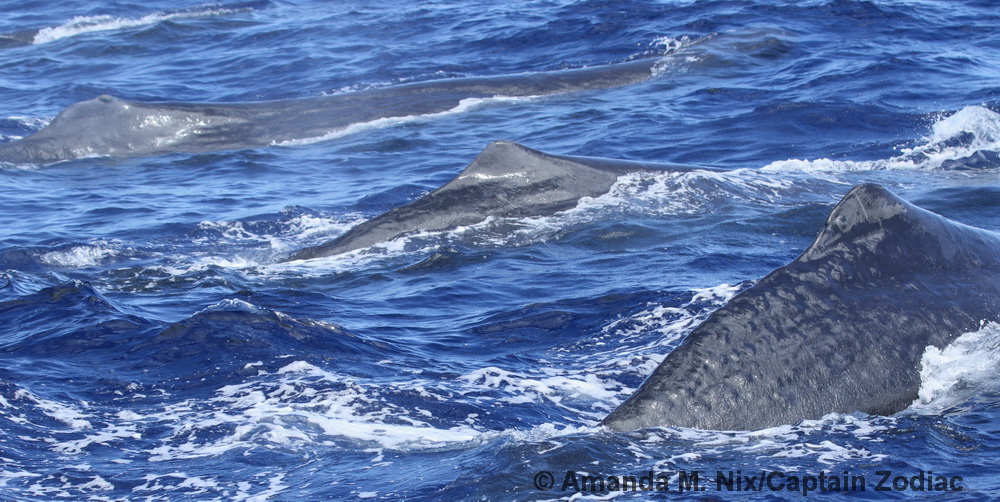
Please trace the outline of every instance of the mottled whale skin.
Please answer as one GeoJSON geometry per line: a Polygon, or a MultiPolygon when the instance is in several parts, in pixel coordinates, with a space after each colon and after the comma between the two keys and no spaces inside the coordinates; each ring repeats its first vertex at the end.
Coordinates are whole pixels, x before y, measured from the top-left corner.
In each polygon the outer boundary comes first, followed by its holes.
{"type": "Polygon", "coordinates": [[[333,255],[367,247],[416,231],[440,231],[481,222],[490,217],[516,218],[549,215],[575,207],[580,198],[599,196],[608,192],[619,176],[634,172],[707,170],[711,168],[588,157],[563,156],[547,154],[510,141],[497,141],[489,145],[455,179],[426,196],[356,226],[341,236],[324,244],[304,249],[293,254],[285,261],[309,259],[333,255]]]}
{"type": "Polygon", "coordinates": [[[561,71],[427,81],[319,97],[263,102],[232,103],[130,102],[106,95],[72,105],[60,113],[47,127],[24,139],[0,144],[0,161],[15,164],[44,164],[84,157],[133,157],[180,153],[198,153],[232,149],[261,147],[283,142],[319,137],[342,130],[353,124],[362,124],[380,119],[426,115],[454,110],[465,98],[528,97],[610,88],[638,83],[651,77],[658,58],[647,58],[628,62],[561,71]]]}
{"type": "Polygon", "coordinates": [[[802,255],[786,266],[780,267],[718,309],[673,350],[636,392],[602,422],[612,430],[623,431],[662,426],[674,426],[715,430],[756,430],[821,417],[832,412],[889,415],[907,408],[917,397],[921,356],[928,346],[942,348],[963,333],[979,330],[983,322],[1000,320],[1000,235],[960,224],[910,204],[880,186],[868,183],[852,189],[832,212],[818,237],[802,255]]]}

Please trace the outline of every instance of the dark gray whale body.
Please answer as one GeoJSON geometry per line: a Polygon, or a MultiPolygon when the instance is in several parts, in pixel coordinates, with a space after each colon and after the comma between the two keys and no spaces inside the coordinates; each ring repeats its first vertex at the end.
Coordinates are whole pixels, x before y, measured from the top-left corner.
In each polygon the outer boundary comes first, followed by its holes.
{"type": "Polygon", "coordinates": [[[380,119],[426,115],[454,110],[465,98],[528,97],[609,88],[638,83],[651,77],[657,57],[622,63],[562,71],[428,81],[319,97],[265,102],[232,103],[130,102],[106,95],[72,105],[59,114],[47,127],[21,140],[0,144],[0,162],[19,164],[42,164],[77,158],[101,156],[130,157],[159,155],[169,153],[195,153],[266,146],[288,141],[320,137],[356,124],[368,123],[380,119]]]}
{"type": "Polygon", "coordinates": [[[600,158],[550,155],[509,141],[499,141],[488,145],[476,159],[452,181],[424,197],[358,225],[339,237],[321,245],[304,249],[292,254],[287,261],[323,257],[367,247],[416,231],[440,231],[481,222],[490,217],[514,218],[547,215],[573,208],[581,198],[598,196],[607,193],[619,176],[632,172],[705,170],[710,168],[628,161],[600,158]]]}
{"type": "Polygon", "coordinates": [[[866,184],[853,188],[832,212],[818,237],[799,258],[771,273],[727,303],[689,334],[632,396],[602,421],[609,428],[620,431],[660,426],[675,426],[719,430],[754,430],[816,418],[832,412],[888,415],[903,410],[917,398],[921,357],[927,346],[943,347],[963,333],[979,330],[984,321],[1000,321],[1000,235],[950,221],[906,202],[878,185],[866,184]]]}

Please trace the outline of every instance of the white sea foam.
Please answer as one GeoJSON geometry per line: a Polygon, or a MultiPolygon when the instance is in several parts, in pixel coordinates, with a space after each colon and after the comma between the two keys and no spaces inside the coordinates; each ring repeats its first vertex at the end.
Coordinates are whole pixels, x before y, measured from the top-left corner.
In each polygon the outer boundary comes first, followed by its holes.
{"type": "MultiPolygon", "coordinates": [[[[490,408],[500,402],[509,406],[535,406],[544,401],[592,423],[572,426],[551,424],[506,433],[550,436],[590,430],[616,403],[633,391],[613,377],[623,371],[638,377],[653,370],[663,354],[653,353],[661,347],[651,340],[644,353],[629,357],[628,368],[621,368],[621,356],[614,350],[583,355],[553,349],[552,357],[531,370],[513,370],[494,365],[470,371],[453,380],[422,379],[417,371],[398,381],[366,381],[295,358],[273,371],[256,362],[243,367],[256,373],[237,383],[221,386],[210,399],[185,400],[154,409],[131,408],[127,413],[99,414],[84,403],[55,403],[31,396],[30,401],[76,433],[62,438],[62,430],[51,431],[51,449],[67,456],[83,455],[95,445],[113,448],[141,439],[141,431],[149,427],[164,428],[168,431],[150,451],[122,460],[160,462],[218,456],[228,452],[261,447],[283,449],[305,444],[332,445],[345,441],[367,444],[380,450],[412,450],[464,447],[485,441],[499,433],[479,425],[479,413],[470,413],[466,418],[443,421],[427,408],[397,405],[389,395],[416,391],[427,404],[451,402],[490,408]],[[559,364],[562,357],[591,361],[586,366],[559,364]]],[[[136,490],[146,492],[198,481],[186,475],[169,478],[159,475],[136,490]]],[[[692,302],[716,302],[729,295],[732,288],[725,285],[693,293],[692,302]]],[[[206,310],[233,309],[260,313],[260,308],[238,300],[228,300],[206,310]]],[[[620,337],[619,323],[611,323],[599,337],[620,337]]],[[[26,391],[5,404],[17,406],[30,396],[26,391]]],[[[689,323],[678,323],[665,329],[687,329],[689,323]]],[[[688,316],[702,316],[701,310],[688,316]]],[[[142,390],[131,386],[129,392],[142,390]]]]}
{"type": "Polygon", "coordinates": [[[218,303],[205,308],[197,312],[195,315],[202,314],[208,312],[241,312],[262,315],[268,313],[267,310],[240,299],[224,299],[218,303]]]}
{"type": "MultiPolygon", "coordinates": [[[[257,234],[250,231],[245,228],[244,222],[238,221],[203,221],[198,224],[197,230],[206,231],[210,234],[218,233],[223,238],[230,241],[248,241],[267,242],[271,240],[270,236],[257,234]]],[[[204,237],[192,240],[198,244],[206,243],[214,238],[214,236],[209,238],[204,237]]]]}
{"type": "MultiPolygon", "coordinates": [[[[40,130],[46,126],[51,122],[51,118],[32,117],[22,116],[8,116],[7,119],[15,122],[19,122],[32,131],[40,130]]],[[[0,141],[16,141],[24,138],[24,136],[16,135],[8,135],[0,134],[0,141]]]]}
{"type": "Polygon", "coordinates": [[[536,375],[505,370],[497,367],[487,367],[465,374],[458,378],[467,384],[460,393],[478,392],[483,389],[500,390],[506,395],[499,398],[499,402],[514,404],[534,403],[545,401],[576,411],[587,408],[595,401],[611,401],[616,397],[620,384],[608,378],[603,378],[593,371],[579,372],[569,372],[557,369],[539,369],[536,375]]]}
{"type": "Polygon", "coordinates": [[[992,152],[1000,152],[1000,114],[982,106],[968,106],[953,114],[944,115],[933,124],[931,135],[922,139],[922,144],[911,148],[900,149],[900,155],[889,158],[866,161],[836,160],[824,158],[811,160],[793,159],[774,162],[762,168],[761,171],[775,173],[793,172],[858,171],[897,169],[933,169],[942,167],[949,161],[961,160],[981,151],[992,152]]]}
{"type": "Polygon", "coordinates": [[[538,96],[519,97],[503,96],[495,96],[490,98],[467,98],[460,100],[455,107],[445,111],[418,115],[410,115],[379,118],[371,121],[352,124],[342,128],[334,130],[320,136],[273,142],[273,146],[292,146],[312,144],[372,130],[387,128],[423,120],[434,119],[468,112],[488,105],[501,103],[522,102],[537,99],[538,96]]]}
{"type": "Polygon", "coordinates": [[[75,246],[65,250],[48,252],[41,256],[41,260],[48,265],[59,267],[90,267],[97,266],[106,260],[115,257],[120,252],[113,243],[106,242],[101,244],[75,246]]]}
{"type": "MultiPolygon", "coordinates": [[[[649,45],[660,58],[651,69],[652,78],[658,78],[668,74],[674,74],[685,71],[686,67],[702,60],[703,56],[695,52],[684,51],[687,49],[713,39],[715,35],[711,35],[693,39],[687,36],[676,37],[664,36],[655,38],[649,45]]],[[[647,57],[648,53],[635,56],[636,57],[647,57]]]]}
{"type": "Polygon", "coordinates": [[[82,430],[92,428],[92,423],[93,415],[82,410],[83,408],[87,407],[87,403],[82,402],[72,403],[67,403],[59,402],[38,396],[25,389],[19,389],[14,394],[15,401],[29,402],[44,414],[58,421],[75,430],[82,430]]]}
{"type": "Polygon", "coordinates": [[[54,450],[67,455],[77,455],[81,454],[94,445],[99,445],[108,446],[114,443],[123,443],[129,440],[136,440],[141,438],[141,434],[136,428],[135,424],[125,419],[124,423],[114,424],[107,424],[87,434],[83,438],[66,440],[54,443],[53,448],[54,450]]]}
{"type": "Polygon", "coordinates": [[[889,429],[892,419],[884,417],[856,417],[851,415],[831,414],[817,420],[807,420],[795,425],[783,425],[756,431],[719,431],[678,428],[651,429],[642,449],[636,456],[640,458],[648,451],[661,449],[661,444],[668,444],[675,448],[678,439],[688,444],[693,451],[673,456],[657,463],[654,470],[666,471],[685,468],[693,462],[702,468],[707,459],[726,458],[740,454],[763,460],[773,470],[796,471],[804,458],[829,466],[860,461],[878,463],[888,457],[884,454],[872,452],[864,443],[881,441],[876,435],[889,429]]]}
{"type": "MultiPolygon", "coordinates": [[[[704,320],[715,310],[725,304],[742,289],[744,285],[731,286],[725,283],[718,286],[694,290],[691,301],[679,306],[653,305],[626,318],[613,320],[601,331],[606,337],[615,339],[612,350],[616,353],[629,355],[629,359],[620,361],[624,366],[634,367],[636,363],[632,358],[639,351],[644,351],[655,347],[658,352],[664,348],[672,346],[704,320]],[[648,344],[623,352],[622,341],[644,336],[655,332],[658,336],[648,344]]],[[[653,359],[651,368],[646,368],[644,374],[650,374],[666,354],[656,354],[653,359]]]]}
{"type": "Polygon", "coordinates": [[[124,29],[151,25],[165,21],[225,15],[252,10],[248,8],[205,7],[203,8],[177,12],[157,12],[137,18],[123,18],[106,15],[86,16],[78,16],[59,26],[41,29],[35,36],[32,43],[37,45],[52,42],[63,38],[75,36],[85,33],[124,29]]]}
{"type": "Polygon", "coordinates": [[[695,294],[692,299],[692,302],[709,301],[722,305],[727,303],[742,289],[742,285],[730,285],[726,283],[717,286],[697,289],[694,289],[695,294]]]}
{"type": "Polygon", "coordinates": [[[150,461],[161,461],[217,455],[234,449],[247,448],[262,444],[276,447],[293,446],[297,444],[330,444],[336,440],[348,440],[393,449],[418,449],[472,441],[482,432],[463,422],[447,427],[435,427],[426,421],[428,417],[419,410],[403,409],[385,401],[381,396],[385,386],[365,383],[345,375],[323,369],[303,361],[292,361],[272,374],[258,369],[258,376],[239,384],[225,386],[217,390],[216,396],[206,403],[187,402],[168,407],[163,412],[146,418],[176,424],[173,437],[151,452],[150,461]],[[213,429],[224,425],[230,429],[229,434],[209,440],[200,440],[198,431],[213,429]]]}
{"type": "Polygon", "coordinates": [[[953,406],[960,405],[971,397],[985,390],[996,390],[1000,385],[1000,380],[996,376],[1000,371],[1000,325],[991,322],[978,331],[963,334],[941,350],[930,345],[926,348],[921,360],[921,385],[918,393],[918,397],[910,407],[910,411],[936,413],[953,406]]]}
{"type": "Polygon", "coordinates": [[[583,341],[588,347],[587,354],[581,354],[572,346],[552,348],[547,358],[530,370],[517,370],[496,366],[488,366],[471,371],[457,378],[462,384],[454,393],[479,404],[502,403],[518,405],[546,402],[566,411],[567,415],[588,421],[594,426],[636,389],[622,382],[623,378],[641,379],[654,371],[671,347],[727,298],[734,294],[738,287],[722,286],[695,291],[691,301],[679,307],[656,305],[628,317],[609,322],[594,339],[583,341]],[[562,364],[563,359],[572,360],[574,364],[562,364]],[[593,349],[604,346],[607,350],[593,349]]]}
{"type": "Polygon", "coordinates": [[[977,151],[1000,151],[1000,114],[981,106],[968,106],[949,116],[944,116],[934,124],[931,136],[926,139],[926,145],[912,149],[903,150],[904,156],[918,153],[926,155],[928,159],[925,163],[931,166],[939,166],[946,160],[959,159],[977,151]]]}
{"type": "Polygon", "coordinates": [[[689,172],[638,172],[621,176],[606,194],[593,198],[583,198],[569,213],[577,212],[602,211],[607,208],[623,208],[638,209],[645,213],[658,215],[704,214],[719,206],[741,202],[770,204],[797,189],[796,180],[791,178],[781,178],[744,169],[722,172],[697,170],[689,172]]]}
{"type": "Polygon", "coordinates": [[[282,275],[291,275],[306,277],[329,274],[334,272],[356,270],[364,268],[383,261],[410,254],[419,255],[430,253],[437,249],[439,242],[426,239],[441,236],[441,233],[419,232],[376,244],[372,246],[324,257],[278,263],[267,266],[266,271],[282,275]],[[418,242],[418,246],[411,245],[418,242]]]}
{"type": "MultiPolygon", "coordinates": [[[[779,176],[746,169],[725,172],[707,171],[677,172],[639,172],[622,175],[603,196],[581,198],[573,208],[551,215],[516,218],[487,217],[484,221],[443,231],[416,231],[361,249],[323,258],[265,266],[270,271],[280,273],[291,272],[296,274],[335,270],[349,270],[368,265],[375,261],[394,258],[404,254],[418,254],[430,252],[452,241],[487,247],[521,246],[546,242],[559,236],[565,229],[607,218],[609,214],[667,216],[708,214],[744,201],[756,207],[771,207],[819,184],[839,183],[814,176],[779,176]]],[[[198,227],[207,234],[197,238],[195,243],[216,244],[219,237],[234,245],[265,241],[273,252],[283,253],[336,238],[364,220],[357,213],[338,217],[300,216],[283,224],[280,231],[263,233],[251,228],[250,222],[204,221],[198,227]]],[[[248,265],[264,265],[259,258],[247,258],[248,265]]]]}
{"type": "Polygon", "coordinates": [[[655,38],[649,45],[658,49],[657,50],[663,54],[667,54],[675,52],[691,44],[692,42],[691,38],[687,36],[676,37],[666,36],[661,36],[655,38]]]}
{"type": "Polygon", "coordinates": [[[620,176],[605,194],[595,197],[582,197],[573,208],[549,215],[511,219],[490,217],[481,222],[441,232],[417,232],[396,239],[396,246],[384,245],[384,251],[409,249],[414,242],[429,241],[433,238],[456,239],[482,246],[519,246],[546,242],[556,237],[567,228],[607,219],[611,215],[624,215],[639,214],[655,216],[698,215],[708,214],[738,202],[746,202],[756,206],[769,207],[789,196],[801,191],[806,187],[828,181],[813,177],[799,179],[789,176],[780,178],[750,170],[735,170],[727,172],[702,171],[686,172],[637,172],[620,176]]]}
{"type": "Polygon", "coordinates": [[[281,222],[206,220],[197,225],[198,235],[190,242],[211,250],[202,254],[183,257],[176,262],[145,268],[137,276],[147,277],[161,275],[171,277],[179,277],[216,267],[244,271],[258,275],[270,271],[301,271],[294,265],[274,265],[263,271],[259,268],[273,261],[273,256],[301,248],[303,241],[330,239],[342,234],[362,220],[358,214],[349,214],[336,218],[328,218],[310,215],[298,215],[281,222]],[[234,247],[248,250],[241,254],[230,250],[234,247]],[[220,247],[229,251],[219,255],[220,247]]]}

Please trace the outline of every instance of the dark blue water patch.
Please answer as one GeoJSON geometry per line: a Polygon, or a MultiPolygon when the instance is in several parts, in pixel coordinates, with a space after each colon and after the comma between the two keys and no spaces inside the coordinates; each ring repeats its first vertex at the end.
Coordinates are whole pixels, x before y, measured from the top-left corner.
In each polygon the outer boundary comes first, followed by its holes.
{"type": "Polygon", "coordinates": [[[13,276],[10,273],[4,272],[0,274],[0,297],[4,300],[11,298],[16,294],[13,276]]]}
{"type": "Polygon", "coordinates": [[[343,369],[350,373],[367,374],[372,360],[380,360],[388,349],[384,344],[364,340],[333,324],[298,320],[274,311],[263,311],[240,302],[230,302],[224,306],[201,312],[186,320],[175,323],[145,339],[122,349],[127,354],[125,358],[134,361],[152,375],[161,378],[183,375],[186,382],[196,385],[204,378],[243,372],[256,375],[259,369],[246,367],[247,362],[261,361],[265,370],[273,370],[286,363],[274,359],[276,355],[344,365],[343,369]]]}
{"type": "Polygon", "coordinates": [[[851,0],[832,0],[822,7],[822,11],[836,19],[842,19],[855,27],[882,27],[889,23],[896,24],[913,19],[909,15],[907,10],[894,8],[893,6],[881,6],[874,2],[851,0]]]}
{"type": "Polygon", "coordinates": [[[444,273],[455,270],[463,266],[488,261],[492,253],[484,250],[477,250],[459,245],[448,245],[438,249],[414,263],[405,265],[399,268],[399,272],[410,275],[423,275],[429,273],[444,273]]]}
{"type": "MultiPolygon", "coordinates": [[[[247,362],[266,361],[265,368],[284,363],[273,358],[278,354],[322,361],[331,359],[347,365],[350,371],[364,371],[368,361],[380,359],[387,348],[383,343],[365,341],[333,324],[298,320],[276,312],[259,309],[237,301],[199,313],[186,320],[166,326],[161,323],[123,312],[86,283],[72,282],[40,290],[36,293],[5,301],[0,306],[0,317],[6,327],[0,351],[26,364],[35,359],[66,360],[71,366],[93,363],[103,366],[109,363],[123,370],[139,372],[156,381],[183,376],[185,381],[197,382],[202,378],[239,372],[247,362]]],[[[85,366],[79,366],[77,371],[90,372],[85,366]]]]}
{"type": "Polygon", "coordinates": [[[662,19],[666,6],[644,3],[612,3],[595,1],[562,5],[555,17],[545,17],[518,12],[516,17],[513,13],[483,21],[476,31],[482,38],[465,41],[465,46],[484,54],[491,68],[509,69],[517,55],[527,64],[541,68],[556,69],[595,64],[603,60],[619,61],[636,53],[629,45],[621,43],[622,39],[652,41],[647,33],[636,33],[637,27],[662,19]],[[495,23],[500,19],[515,21],[503,24],[495,23]],[[575,57],[567,59],[566,55],[574,53],[575,57]],[[580,51],[580,47],[587,47],[587,51],[580,51]]]}
{"type": "Polygon", "coordinates": [[[771,271],[793,260],[807,248],[823,227],[832,205],[821,203],[803,203],[791,207],[783,208],[765,215],[753,215],[744,219],[723,221],[714,227],[713,235],[700,249],[696,249],[687,265],[709,274],[714,269],[732,270],[736,279],[762,277],[771,271]]]}
{"type": "Polygon", "coordinates": [[[726,218],[713,224],[701,232],[688,236],[677,246],[668,249],[680,262],[679,267],[694,276],[704,276],[707,284],[726,283],[762,277],[772,270],[788,263],[801,253],[818,234],[830,209],[829,205],[818,203],[805,203],[789,208],[780,207],[766,214],[751,214],[739,219],[726,218]]]}
{"type": "Polygon", "coordinates": [[[41,125],[33,121],[16,118],[2,118],[0,121],[0,138],[6,139],[13,137],[24,137],[36,132],[41,125]]]}
{"type": "Polygon", "coordinates": [[[919,206],[944,216],[970,225],[991,228],[995,228],[995,221],[991,218],[984,218],[984,214],[995,214],[1000,208],[1000,188],[989,186],[970,186],[968,187],[949,187],[936,189],[915,199],[919,206]]]}
{"type": "MultiPolygon", "coordinates": [[[[202,305],[210,305],[224,300],[246,289],[253,280],[231,268],[208,265],[203,267],[195,266],[190,270],[178,272],[169,268],[164,268],[154,260],[143,260],[133,266],[109,270],[100,274],[101,280],[113,285],[116,291],[123,294],[158,294],[167,291],[182,291],[192,299],[198,298],[202,305]]],[[[173,308],[178,305],[172,302],[165,302],[158,307],[151,305],[152,309],[165,311],[167,320],[187,317],[190,313],[190,306],[177,311],[173,308]]],[[[144,301],[151,298],[139,297],[144,301]]]]}
{"type": "Polygon", "coordinates": [[[815,147],[822,147],[825,158],[859,160],[891,158],[901,144],[921,132],[925,127],[923,115],[904,113],[893,107],[854,104],[849,102],[778,102],[758,106],[739,117],[715,125],[729,137],[738,141],[745,138],[748,143],[745,162],[767,163],[767,159],[776,159],[799,156],[816,157],[815,147]],[[783,141],[767,144],[753,144],[748,142],[760,140],[757,130],[764,127],[783,141]],[[788,152],[788,143],[797,144],[796,152],[788,152]],[[823,138],[818,144],[816,138],[823,138]]]}
{"type": "Polygon", "coordinates": [[[39,262],[37,253],[29,249],[16,246],[0,249],[0,268],[10,270],[16,270],[24,272],[36,272],[46,269],[39,262]]]}
{"type": "Polygon", "coordinates": [[[36,275],[13,269],[8,269],[0,273],[0,291],[3,295],[3,300],[12,300],[27,296],[34,294],[43,289],[54,285],[63,284],[71,280],[66,277],[58,273],[36,275]]]}
{"type": "MultiPolygon", "coordinates": [[[[476,340],[475,346],[469,348],[469,355],[487,350],[494,355],[541,352],[558,346],[580,342],[598,335],[601,329],[611,320],[624,317],[663,297],[663,293],[645,292],[630,292],[591,298],[564,301],[557,304],[534,304],[512,311],[495,314],[468,330],[468,337],[476,340]]],[[[455,348],[449,350],[454,353],[455,348]]]]}
{"type": "MultiPolygon", "coordinates": [[[[860,136],[870,137],[873,132],[884,131],[890,126],[894,126],[897,131],[899,125],[913,122],[917,117],[901,114],[896,110],[876,106],[847,103],[813,102],[788,102],[759,106],[751,113],[777,131],[776,125],[783,124],[787,127],[797,128],[798,133],[811,136],[827,136],[834,131],[842,133],[850,131],[860,136]]],[[[797,136],[787,133],[782,136],[797,136]]],[[[898,131],[904,135],[907,131],[898,131]]]]}
{"type": "Polygon", "coordinates": [[[800,50],[799,44],[795,42],[793,37],[783,32],[778,32],[773,35],[769,35],[765,30],[759,38],[746,41],[733,43],[732,46],[737,52],[744,54],[747,58],[761,60],[761,64],[774,64],[780,61],[788,59],[800,50]]]}
{"type": "Polygon", "coordinates": [[[114,345],[122,332],[131,332],[148,326],[148,322],[137,316],[126,314],[87,283],[75,281],[45,288],[32,294],[5,301],[0,306],[0,316],[4,321],[4,334],[0,338],[3,352],[17,354],[30,353],[47,356],[63,353],[73,355],[114,345]]]}
{"type": "MultiPolygon", "coordinates": [[[[603,255],[619,255],[634,250],[668,246],[671,240],[669,236],[665,236],[657,222],[642,218],[637,218],[630,221],[620,221],[613,219],[606,221],[595,221],[581,227],[567,229],[566,233],[560,236],[561,241],[592,254],[597,259],[603,255]]],[[[590,262],[591,265],[597,266],[599,262],[590,262]]]]}

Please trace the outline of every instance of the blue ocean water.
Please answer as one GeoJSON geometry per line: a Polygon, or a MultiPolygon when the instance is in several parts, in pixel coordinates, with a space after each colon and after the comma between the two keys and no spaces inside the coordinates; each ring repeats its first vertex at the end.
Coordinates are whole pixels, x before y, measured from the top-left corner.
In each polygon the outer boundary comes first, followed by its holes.
{"type": "Polygon", "coordinates": [[[3,165],[0,175],[0,498],[12,500],[390,500],[636,498],[649,492],[577,489],[570,474],[666,478],[672,499],[682,487],[704,487],[690,496],[757,500],[827,498],[988,500],[1000,497],[998,360],[1000,329],[990,325],[924,357],[920,400],[896,416],[837,415],[750,433],[668,429],[612,434],[597,423],[630,394],[684,335],[733,295],[804,251],[839,198],[854,184],[875,181],[921,206],[966,224],[1000,231],[1000,12],[988,1],[642,1],[382,2],[259,1],[211,4],[172,1],[145,2],[0,1],[0,142],[35,133],[71,104],[105,94],[135,101],[238,102],[303,98],[437,79],[554,71],[661,56],[655,77],[632,86],[529,99],[492,102],[443,114],[364,124],[339,133],[263,148],[137,158],[88,158],[47,165],[3,165]],[[546,152],[711,166],[729,171],[624,176],[609,193],[554,216],[490,222],[448,232],[417,235],[341,256],[286,264],[280,258],[427,193],[452,179],[492,140],[511,139],[546,152]],[[822,476],[866,480],[865,491],[795,487],[791,481],[822,476]],[[771,473],[777,489],[752,484],[771,473]]]}

